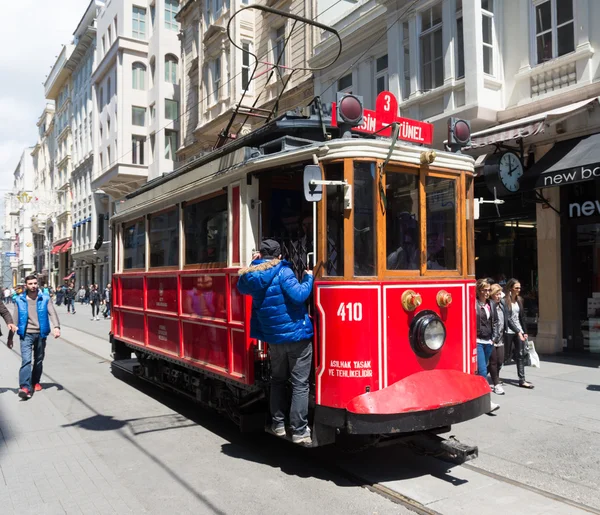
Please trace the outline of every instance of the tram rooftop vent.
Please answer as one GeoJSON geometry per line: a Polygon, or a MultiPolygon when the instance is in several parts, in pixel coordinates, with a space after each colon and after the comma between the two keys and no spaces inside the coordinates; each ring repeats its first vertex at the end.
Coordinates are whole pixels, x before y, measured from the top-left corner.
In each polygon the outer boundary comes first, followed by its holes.
{"type": "Polygon", "coordinates": [[[259,147],[260,152],[264,155],[274,154],[280,152],[292,150],[314,144],[316,141],[290,136],[284,136],[268,142],[259,147]]]}

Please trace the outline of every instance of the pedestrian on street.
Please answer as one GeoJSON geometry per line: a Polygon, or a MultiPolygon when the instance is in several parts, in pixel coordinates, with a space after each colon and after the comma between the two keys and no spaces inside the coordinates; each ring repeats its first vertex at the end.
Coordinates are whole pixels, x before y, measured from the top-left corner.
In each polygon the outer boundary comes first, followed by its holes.
{"type": "Polygon", "coordinates": [[[71,312],[72,314],[76,314],[75,307],[75,300],[76,292],[74,288],[75,287],[68,287],[65,293],[65,302],[67,306],[67,312],[71,312]]]}
{"type": "Polygon", "coordinates": [[[54,304],[48,295],[38,290],[38,281],[36,275],[30,275],[25,278],[25,292],[17,297],[14,312],[14,317],[17,321],[17,333],[20,338],[22,362],[19,375],[19,397],[24,400],[31,398],[32,394],[32,383],[35,391],[39,391],[43,388],[40,384],[43,368],[43,362],[45,354],[46,340],[51,331],[52,324],[55,339],[60,337],[60,325],[54,304]]]}
{"type": "Polygon", "coordinates": [[[106,319],[111,317],[111,308],[112,294],[112,290],[111,283],[108,283],[104,291],[103,299],[105,304],[104,318],[106,319]]]}
{"type": "Polygon", "coordinates": [[[518,330],[508,313],[504,299],[503,287],[499,284],[493,284],[491,287],[490,296],[493,308],[496,312],[498,321],[498,329],[497,334],[494,340],[492,353],[490,357],[488,368],[492,381],[492,391],[499,395],[506,394],[500,380],[499,374],[504,362],[505,343],[504,339],[508,337],[507,332],[509,328],[514,332],[518,330]]]}
{"type": "MultiPolygon", "coordinates": [[[[479,279],[476,284],[476,325],[477,329],[476,333],[477,353],[477,374],[485,378],[487,377],[489,360],[493,349],[493,342],[497,338],[498,328],[498,322],[496,310],[492,308],[489,298],[490,292],[490,285],[486,279],[479,279]]],[[[492,402],[491,405],[491,411],[497,410],[500,406],[492,402]]]]}
{"type": "Polygon", "coordinates": [[[101,301],[101,295],[96,284],[92,284],[90,290],[89,299],[92,311],[92,316],[91,320],[99,321],[99,312],[101,301]]]}
{"type": "MultiPolygon", "coordinates": [[[[0,303],[0,315],[5,321],[9,330],[9,335],[7,341],[7,346],[12,349],[12,335],[17,331],[17,327],[14,323],[14,320],[10,312],[4,303],[0,303]]],[[[0,331],[0,337],[2,334],[1,329],[0,331]]],[[[8,291],[10,295],[10,290],[8,290],[8,291]]]]}
{"type": "Polygon", "coordinates": [[[84,286],[82,285],[79,290],[78,293],[79,300],[81,305],[83,305],[85,298],[86,294],[86,290],[84,286]]]}
{"type": "Polygon", "coordinates": [[[268,343],[271,362],[271,379],[270,408],[272,419],[271,430],[276,436],[286,437],[285,421],[287,408],[286,382],[291,379],[292,389],[292,397],[289,418],[292,434],[292,441],[297,444],[307,446],[312,444],[311,432],[308,426],[308,409],[309,377],[312,365],[312,348],[313,326],[308,314],[305,304],[311,292],[313,284],[313,276],[310,270],[305,271],[301,284],[296,278],[289,263],[281,258],[280,244],[270,238],[261,243],[260,252],[252,262],[250,267],[240,270],[237,286],[240,293],[251,295],[253,300],[250,336],[268,343]]]}
{"type": "Polygon", "coordinates": [[[514,325],[516,330],[514,330],[509,326],[507,331],[508,335],[507,342],[507,351],[512,352],[512,356],[516,362],[519,381],[519,386],[528,389],[533,389],[535,385],[525,380],[525,359],[528,352],[527,345],[528,336],[526,330],[524,307],[522,297],[520,296],[521,288],[520,282],[516,278],[511,278],[507,283],[505,292],[507,311],[514,325]]]}
{"type": "Polygon", "coordinates": [[[11,302],[11,292],[10,288],[4,288],[3,291],[4,303],[7,304],[10,302],[11,302]]]}

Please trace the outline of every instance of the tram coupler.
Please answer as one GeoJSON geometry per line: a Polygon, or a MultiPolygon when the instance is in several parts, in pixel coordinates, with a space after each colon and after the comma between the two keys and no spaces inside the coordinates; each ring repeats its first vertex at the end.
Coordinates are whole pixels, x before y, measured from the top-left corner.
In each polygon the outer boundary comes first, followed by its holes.
{"type": "Polygon", "coordinates": [[[403,439],[403,443],[420,453],[428,455],[456,464],[461,464],[474,459],[478,458],[478,447],[465,444],[461,442],[453,436],[447,438],[443,438],[435,434],[429,433],[420,433],[403,439]]]}

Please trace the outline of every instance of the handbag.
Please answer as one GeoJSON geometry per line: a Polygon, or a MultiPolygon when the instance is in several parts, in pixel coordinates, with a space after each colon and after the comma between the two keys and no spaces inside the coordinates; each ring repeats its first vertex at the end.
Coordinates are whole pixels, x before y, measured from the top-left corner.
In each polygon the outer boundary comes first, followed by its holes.
{"type": "Polygon", "coordinates": [[[527,361],[529,361],[529,363],[526,362],[527,365],[537,368],[540,368],[540,360],[539,356],[536,352],[534,342],[529,339],[526,344],[527,345],[528,357],[527,361]]]}

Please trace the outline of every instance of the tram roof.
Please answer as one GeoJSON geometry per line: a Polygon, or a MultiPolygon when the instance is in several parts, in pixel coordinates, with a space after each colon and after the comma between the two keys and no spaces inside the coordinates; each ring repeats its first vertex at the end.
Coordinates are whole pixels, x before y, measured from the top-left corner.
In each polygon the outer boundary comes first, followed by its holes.
{"type": "MultiPolygon", "coordinates": [[[[229,175],[237,172],[244,174],[288,165],[312,162],[314,155],[320,160],[351,158],[363,158],[384,159],[388,156],[391,140],[386,137],[337,138],[325,141],[320,120],[316,117],[307,117],[288,113],[247,135],[205,155],[169,173],[150,181],[118,203],[114,221],[134,218],[150,211],[157,211],[171,206],[177,202],[197,197],[197,188],[201,186],[209,190],[208,185],[214,182],[214,189],[219,189],[221,182],[229,180],[229,175]]],[[[469,172],[474,172],[474,159],[470,156],[437,150],[434,167],[469,172]]],[[[390,157],[390,161],[419,165],[422,152],[429,148],[402,142],[397,142],[390,157]]],[[[329,126],[330,119],[324,119],[326,129],[335,135],[337,128],[329,126]]]]}

